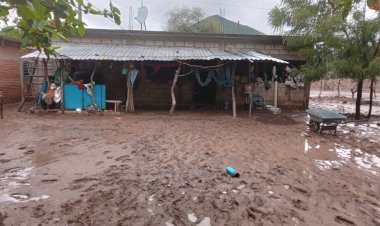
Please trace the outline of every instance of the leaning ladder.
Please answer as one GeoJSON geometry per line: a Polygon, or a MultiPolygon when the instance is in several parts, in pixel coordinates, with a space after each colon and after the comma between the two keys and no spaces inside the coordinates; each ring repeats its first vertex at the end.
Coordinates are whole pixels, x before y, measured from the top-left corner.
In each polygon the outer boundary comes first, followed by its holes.
{"type": "Polygon", "coordinates": [[[43,66],[39,64],[39,60],[40,59],[36,58],[31,68],[28,68],[29,74],[26,76],[21,75],[22,85],[22,96],[20,104],[17,111],[21,112],[26,102],[32,100],[36,100],[36,99],[40,94],[41,85],[42,83],[40,78],[43,78],[48,79],[47,76],[46,62],[44,59],[45,72],[44,74],[40,73],[44,70],[40,67],[43,66]],[[25,84],[24,80],[27,80],[26,84],[25,84]]]}

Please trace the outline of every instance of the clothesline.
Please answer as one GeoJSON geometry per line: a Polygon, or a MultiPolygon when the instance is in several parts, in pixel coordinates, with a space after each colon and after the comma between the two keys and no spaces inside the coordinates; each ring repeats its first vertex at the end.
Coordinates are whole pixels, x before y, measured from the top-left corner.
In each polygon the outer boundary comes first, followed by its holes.
{"type": "Polygon", "coordinates": [[[225,64],[225,63],[213,66],[206,66],[198,65],[194,65],[187,63],[177,60],[178,63],[183,64],[190,67],[204,69],[215,68],[219,68],[227,64],[225,64]]]}

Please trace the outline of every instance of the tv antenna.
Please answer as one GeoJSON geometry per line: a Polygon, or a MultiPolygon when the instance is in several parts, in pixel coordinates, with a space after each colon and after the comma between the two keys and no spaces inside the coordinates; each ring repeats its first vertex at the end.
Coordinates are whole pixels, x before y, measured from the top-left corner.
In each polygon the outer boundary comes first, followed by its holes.
{"type": "Polygon", "coordinates": [[[143,25],[144,23],[145,32],[146,30],[146,26],[145,22],[147,18],[148,14],[148,10],[147,7],[143,6],[143,0],[141,0],[141,7],[138,8],[137,16],[134,18],[140,23],[141,27],[141,30],[143,30],[143,25]]]}

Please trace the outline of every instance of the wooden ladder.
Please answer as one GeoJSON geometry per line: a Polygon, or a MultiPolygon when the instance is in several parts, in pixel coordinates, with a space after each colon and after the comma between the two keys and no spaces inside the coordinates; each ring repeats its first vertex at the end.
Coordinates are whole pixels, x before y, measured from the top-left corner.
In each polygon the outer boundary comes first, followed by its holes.
{"type": "Polygon", "coordinates": [[[22,75],[22,96],[20,104],[18,108],[18,112],[21,112],[23,108],[25,103],[29,100],[35,100],[40,94],[40,87],[41,83],[34,78],[43,78],[48,79],[47,70],[47,61],[43,60],[44,66],[44,71],[45,71],[44,75],[36,74],[38,67],[39,60],[40,59],[36,58],[32,67],[32,73],[28,75],[28,80],[26,86],[24,84],[24,78],[22,75]],[[38,87],[36,92],[35,87],[38,87]]]}

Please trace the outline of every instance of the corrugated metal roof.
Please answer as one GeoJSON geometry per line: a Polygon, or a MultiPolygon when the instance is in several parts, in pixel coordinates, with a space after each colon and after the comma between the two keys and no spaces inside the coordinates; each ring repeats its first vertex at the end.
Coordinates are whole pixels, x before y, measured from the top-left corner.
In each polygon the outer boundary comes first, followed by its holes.
{"type": "Polygon", "coordinates": [[[289,62],[276,58],[270,56],[257,51],[250,51],[242,50],[244,51],[239,51],[239,55],[240,54],[244,56],[248,59],[252,61],[271,61],[279,63],[288,64],[289,62]]]}
{"type": "MultiPolygon", "coordinates": [[[[169,47],[135,46],[116,44],[101,44],[79,43],[62,43],[57,50],[59,55],[58,58],[62,59],[66,58],[74,60],[101,60],[124,61],[143,61],[147,60],[152,61],[163,61],[186,60],[210,60],[214,59],[227,60],[268,60],[278,62],[286,62],[263,54],[256,54],[255,57],[244,52],[234,53],[219,49],[194,48],[186,47],[169,47]]],[[[46,58],[45,54],[36,51],[29,54],[22,56],[22,58],[46,58]]]]}

